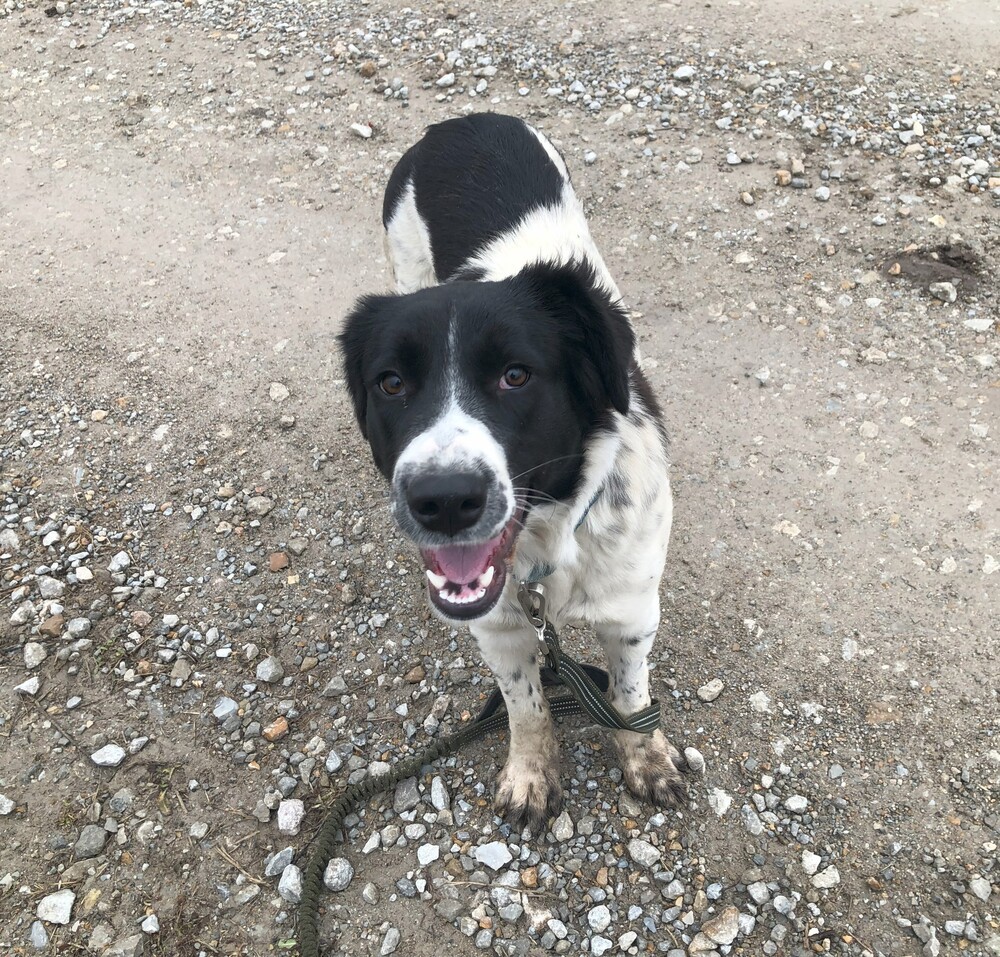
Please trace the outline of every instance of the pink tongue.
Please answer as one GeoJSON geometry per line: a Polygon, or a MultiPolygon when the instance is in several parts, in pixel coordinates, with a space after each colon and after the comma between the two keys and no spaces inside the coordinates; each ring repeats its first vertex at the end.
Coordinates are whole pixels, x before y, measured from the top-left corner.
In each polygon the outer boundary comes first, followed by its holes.
{"type": "Polygon", "coordinates": [[[490,557],[498,545],[500,536],[487,542],[473,545],[457,545],[425,550],[425,555],[435,563],[442,574],[450,581],[456,584],[470,584],[486,571],[490,557]]]}

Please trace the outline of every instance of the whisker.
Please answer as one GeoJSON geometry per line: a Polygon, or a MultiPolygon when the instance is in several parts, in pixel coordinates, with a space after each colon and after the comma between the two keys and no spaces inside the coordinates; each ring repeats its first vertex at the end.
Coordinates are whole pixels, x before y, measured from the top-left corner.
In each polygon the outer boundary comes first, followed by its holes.
{"type": "Polygon", "coordinates": [[[582,458],[585,453],[579,452],[556,457],[531,467],[518,474],[510,477],[513,482],[534,471],[558,462],[573,459],[582,458]]]}

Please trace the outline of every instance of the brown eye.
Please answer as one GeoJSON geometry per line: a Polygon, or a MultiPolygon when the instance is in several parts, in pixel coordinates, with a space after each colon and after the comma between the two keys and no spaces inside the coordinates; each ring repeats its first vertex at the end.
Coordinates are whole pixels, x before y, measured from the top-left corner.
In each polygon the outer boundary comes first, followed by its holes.
{"type": "Polygon", "coordinates": [[[524,367],[516,366],[511,366],[503,374],[500,384],[501,389],[517,389],[523,387],[528,381],[530,377],[530,373],[524,367]]]}
{"type": "Polygon", "coordinates": [[[399,375],[392,372],[384,374],[379,381],[379,387],[387,396],[399,396],[405,391],[403,381],[399,375]]]}

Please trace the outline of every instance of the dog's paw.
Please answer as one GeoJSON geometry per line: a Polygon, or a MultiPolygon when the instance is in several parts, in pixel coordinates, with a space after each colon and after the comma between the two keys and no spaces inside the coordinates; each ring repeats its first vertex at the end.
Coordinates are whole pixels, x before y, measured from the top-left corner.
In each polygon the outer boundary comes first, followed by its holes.
{"type": "Polygon", "coordinates": [[[549,763],[531,759],[516,758],[512,754],[498,777],[494,806],[497,813],[518,832],[528,827],[535,836],[543,833],[547,821],[558,814],[561,808],[563,796],[555,755],[549,763]]]}
{"type": "Polygon", "coordinates": [[[687,790],[681,774],[688,769],[685,760],[666,738],[660,729],[651,734],[645,735],[622,731],[617,738],[626,786],[634,796],[658,806],[685,806],[688,801],[687,790]]]}

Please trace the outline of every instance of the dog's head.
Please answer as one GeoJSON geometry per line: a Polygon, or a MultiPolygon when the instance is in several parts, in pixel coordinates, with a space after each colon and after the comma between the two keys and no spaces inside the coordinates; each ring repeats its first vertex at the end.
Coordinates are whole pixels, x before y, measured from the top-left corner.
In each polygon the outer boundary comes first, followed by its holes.
{"type": "Polygon", "coordinates": [[[542,264],[499,282],[456,281],[406,295],[366,296],[356,304],[340,337],[347,382],[360,428],[370,444],[376,465],[391,483],[391,509],[402,532],[418,546],[425,565],[432,604],[445,618],[467,620],[488,614],[501,594],[516,537],[532,504],[570,498],[579,484],[586,440],[609,423],[611,412],[627,413],[634,337],[625,315],[596,284],[591,269],[579,265],[555,266],[542,264]]]}

